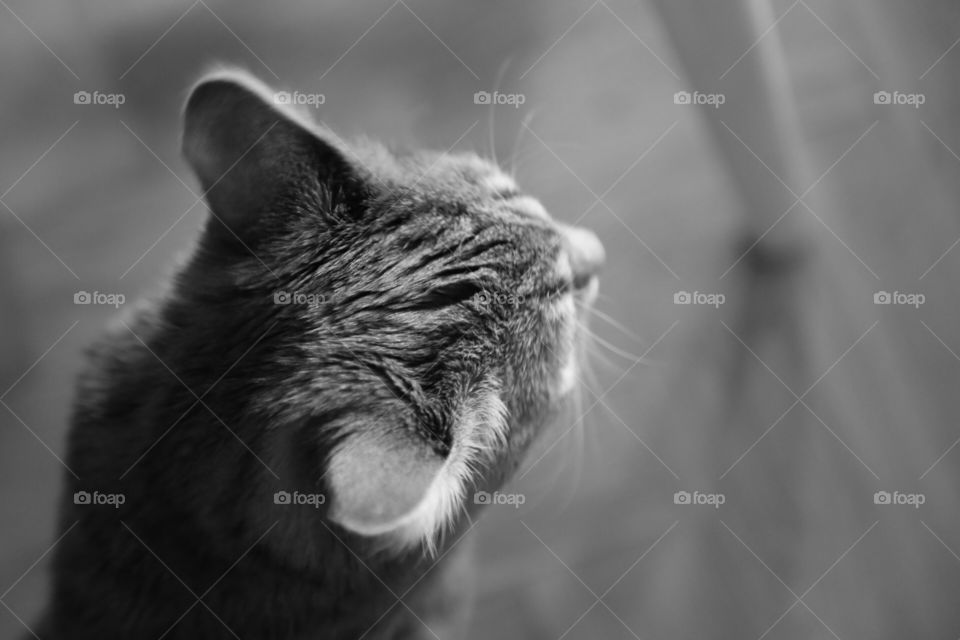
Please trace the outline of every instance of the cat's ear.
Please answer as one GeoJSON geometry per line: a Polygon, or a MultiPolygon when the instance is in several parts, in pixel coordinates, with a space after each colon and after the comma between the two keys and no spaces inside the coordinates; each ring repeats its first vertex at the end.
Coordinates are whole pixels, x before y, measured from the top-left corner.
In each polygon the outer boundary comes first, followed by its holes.
{"type": "Polygon", "coordinates": [[[329,517],[339,525],[359,535],[378,538],[389,547],[404,548],[421,544],[429,551],[433,551],[440,536],[463,509],[479,472],[506,447],[506,410],[498,395],[492,390],[478,395],[461,407],[454,419],[450,452],[445,456],[438,454],[418,436],[406,430],[385,429],[382,425],[370,424],[344,438],[331,454],[326,473],[326,481],[331,493],[329,517]]]}
{"type": "Polygon", "coordinates": [[[444,458],[411,434],[394,432],[368,425],[363,430],[344,439],[331,455],[327,472],[327,482],[332,494],[329,515],[334,522],[357,534],[369,537],[388,536],[396,546],[408,546],[416,543],[420,538],[431,539],[434,531],[442,527],[454,504],[438,504],[438,496],[459,497],[460,489],[440,486],[445,482],[444,458]]]}
{"type": "Polygon", "coordinates": [[[343,153],[327,140],[321,138],[310,123],[278,102],[278,94],[250,75],[236,71],[220,71],[207,76],[194,87],[186,103],[184,115],[183,153],[199,180],[216,221],[225,225],[238,237],[243,237],[266,215],[315,204],[321,188],[329,188],[349,182],[355,175],[343,153]]]}

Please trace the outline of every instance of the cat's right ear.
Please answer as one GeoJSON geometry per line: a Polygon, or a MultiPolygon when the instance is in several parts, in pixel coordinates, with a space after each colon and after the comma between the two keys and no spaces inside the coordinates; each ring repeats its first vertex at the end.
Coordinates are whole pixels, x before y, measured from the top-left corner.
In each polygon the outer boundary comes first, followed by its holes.
{"type": "Polygon", "coordinates": [[[281,103],[284,94],[275,92],[252,76],[238,71],[220,71],[205,77],[193,89],[186,103],[184,115],[183,153],[201,183],[205,197],[214,215],[211,225],[225,225],[232,236],[244,239],[271,217],[320,206],[323,189],[343,188],[355,181],[356,173],[341,151],[319,135],[311,124],[281,103]]]}

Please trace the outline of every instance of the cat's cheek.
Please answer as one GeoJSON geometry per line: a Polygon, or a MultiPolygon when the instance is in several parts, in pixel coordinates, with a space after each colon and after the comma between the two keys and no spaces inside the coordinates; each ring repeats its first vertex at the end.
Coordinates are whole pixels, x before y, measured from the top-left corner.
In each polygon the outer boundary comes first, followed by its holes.
{"type": "Polygon", "coordinates": [[[554,343],[550,350],[555,355],[555,359],[550,377],[550,396],[553,401],[559,401],[568,395],[576,388],[579,376],[579,366],[577,360],[577,324],[575,303],[572,295],[565,295],[548,309],[546,315],[546,324],[554,343]]]}
{"type": "Polygon", "coordinates": [[[575,358],[570,357],[560,370],[559,379],[557,383],[557,395],[561,397],[565,397],[576,387],[578,371],[575,358]]]}

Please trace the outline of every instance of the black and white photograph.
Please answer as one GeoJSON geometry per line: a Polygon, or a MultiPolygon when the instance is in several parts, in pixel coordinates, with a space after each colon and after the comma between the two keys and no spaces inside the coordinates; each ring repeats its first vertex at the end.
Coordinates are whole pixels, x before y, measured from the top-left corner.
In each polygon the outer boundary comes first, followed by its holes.
{"type": "Polygon", "coordinates": [[[844,640],[957,639],[960,630],[960,5],[950,0],[282,0],[273,3],[217,0],[0,0],[0,640],[844,640]]]}

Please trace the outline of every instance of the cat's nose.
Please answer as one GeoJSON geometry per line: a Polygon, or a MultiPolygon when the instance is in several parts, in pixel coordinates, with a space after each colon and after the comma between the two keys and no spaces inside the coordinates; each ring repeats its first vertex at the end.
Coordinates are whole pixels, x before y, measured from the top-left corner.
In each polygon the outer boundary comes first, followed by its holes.
{"type": "Polygon", "coordinates": [[[564,239],[573,275],[573,285],[575,289],[579,290],[588,286],[592,278],[598,275],[605,261],[605,253],[603,245],[594,233],[586,229],[560,224],[560,229],[564,239]]]}

